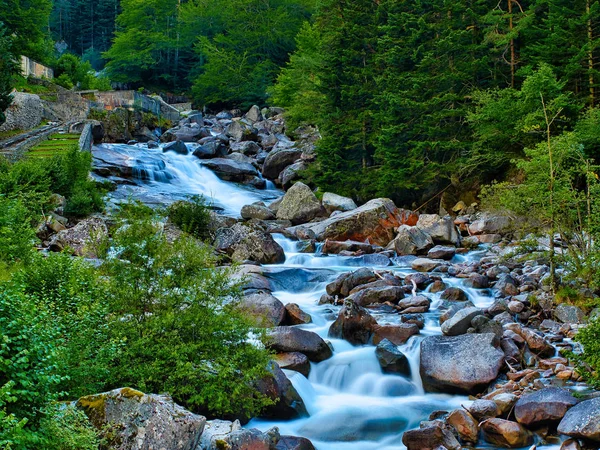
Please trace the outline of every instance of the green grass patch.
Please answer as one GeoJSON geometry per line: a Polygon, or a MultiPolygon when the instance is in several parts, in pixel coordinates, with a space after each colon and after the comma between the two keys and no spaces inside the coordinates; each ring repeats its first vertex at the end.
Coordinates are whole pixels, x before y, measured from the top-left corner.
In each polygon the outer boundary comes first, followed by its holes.
{"type": "Polygon", "coordinates": [[[0,134],[0,140],[2,140],[10,138],[18,135],[24,132],[23,130],[8,130],[6,131],[1,131],[0,134]]]}
{"type": "Polygon", "coordinates": [[[72,145],[77,145],[80,137],[78,134],[66,133],[63,134],[59,133],[51,134],[48,140],[40,142],[40,143],[29,150],[28,156],[34,158],[47,158],[52,156],[66,153],[72,145]]]}

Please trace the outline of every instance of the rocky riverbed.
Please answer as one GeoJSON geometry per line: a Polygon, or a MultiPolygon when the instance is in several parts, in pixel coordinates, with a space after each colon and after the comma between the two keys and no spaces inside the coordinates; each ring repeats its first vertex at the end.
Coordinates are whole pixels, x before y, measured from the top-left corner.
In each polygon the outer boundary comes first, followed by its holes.
{"type": "MultiPolygon", "coordinates": [[[[296,176],[313,157],[317,130],[298,130],[289,138],[279,110],[253,108],[244,115],[234,111],[208,117],[195,112],[155,142],[95,146],[94,174],[114,185],[111,203],[134,197],[151,204],[166,204],[192,194],[204,194],[214,206],[212,229],[215,249],[225,261],[237,262],[245,284],[241,308],[271,335],[268,345],[276,355],[271,377],[261,388],[277,401],[273,408],[244,427],[238,422],[210,421],[179,408],[169,398],[122,389],[78,401],[100,428],[110,422],[123,430],[124,448],[249,449],[316,449],[323,450],[506,448],[572,449],[600,447],[600,401],[585,384],[567,357],[570,350],[579,351],[572,339],[589,318],[577,306],[555,304],[549,288],[549,267],[541,252],[518,246],[513,219],[477,213],[473,205],[458,204],[453,215],[423,214],[398,208],[390,199],[374,199],[360,206],[331,192],[318,196],[296,176]],[[135,410],[139,420],[134,426],[129,419],[135,410]]],[[[59,209],[38,230],[50,249],[72,248],[78,255],[92,257],[84,241],[108,230],[102,217],[87,219],[74,226],[62,222],[59,209]]],[[[536,245],[542,251],[546,244],[540,239],[536,245]]]]}

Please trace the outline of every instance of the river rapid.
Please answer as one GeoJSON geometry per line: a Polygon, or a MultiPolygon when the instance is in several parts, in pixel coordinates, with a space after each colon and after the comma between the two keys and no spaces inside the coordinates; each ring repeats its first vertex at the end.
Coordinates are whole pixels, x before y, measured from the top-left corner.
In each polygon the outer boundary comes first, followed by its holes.
{"type": "MultiPolygon", "coordinates": [[[[254,419],[247,426],[265,431],[276,425],[282,434],[308,437],[318,450],[405,450],[401,439],[404,431],[415,428],[434,411],[443,410],[448,411],[470,404],[469,398],[461,396],[425,393],[419,375],[420,342],[425,336],[442,334],[439,324],[440,293],[423,292],[432,300],[430,312],[424,314],[426,326],[399,349],[410,359],[411,377],[383,374],[375,354],[375,347],[371,345],[355,347],[343,340],[328,338],[327,334],[341,307],[317,304],[327,285],[342,273],[364,267],[396,272],[403,276],[411,272],[411,257],[395,258],[392,266],[374,267],[367,258],[321,255],[319,246],[314,254],[298,252],[295,242],[281,235],[274,235],[275,240],[283,247],[286,257],[285,263],[269,266],[269,271],[282,289],[272,294],[284,303],[295,303],[312,316],[312,323],[300,326],[330,341],[334,350],[332,358],[319,363],[312,363],[308,379],[295,371],[284,371],[302,398],[310,415],[301,419],[277,422],[254,419]]],[[[221,214],[238,217],[242,206],[259,201],[269,202],[284,194],[269,183],[265,190],[223,181],[212,172],[199,164],[199,160],[190,154],[163,153],[161,149],[148,149],[146,145],[104,144],[93,149],[95,167],[103,167],[116,161],[131,168],[133,175],[127,182],[113,174],[104,178],[117,183],[117,189],[110,194],[110,203],[115,204],[131,199],[137,199],[152,205],[165,205],[192,195],[203,194],[221,214]]],[[[466,288],[461,279],[442,274],[445,284],[462,288],[475,306],[485,308],[494,301],[491,290],[466,288]]],[[[452,262],[468,264],[486,255],[487,249],[483,247],[467,254],[456,255],[452,262]]],[[[398,314],[375,310],[370,312],[380,324],[399,323],[398,314]]],[[[547,450],[559,450],[557,445],[536,447],[547,450]]]]}

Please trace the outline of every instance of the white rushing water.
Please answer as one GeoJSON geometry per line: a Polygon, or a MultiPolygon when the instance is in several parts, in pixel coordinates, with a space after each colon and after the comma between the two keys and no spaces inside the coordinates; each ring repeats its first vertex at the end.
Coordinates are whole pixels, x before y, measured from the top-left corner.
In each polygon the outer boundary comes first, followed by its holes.
{"type": "MultiPolygon", "coordinates": [[[[374,346],[354,346],[343,340],[331,339],[334,350],[333,357],[318,364],[312,363],[309,379],[294,371],[284,371],[302,398],[311,416],[291,421],[269,421],[254,419],[248,425],[265,431],[273,426],[279,427],[281,434],[303,436],[311,439],[318,450],[404,450],[401,440],[404,431],[416,427],[435,410],[449,411],[470,403],[467,397],[425,393],[419,374],[419,344],[425,335],[441,334],[438,320],[439,316],[440,294],[425,292],[432,300],[432,310],[425,315],[425,328],[399,349],[408,357],[411,369],[411,377],[384,374],[377,361],[374,346]]],[[[110,159],[124,161],[140,177],[132,184],[122,184],[111,196],[115,203],[130,198],[139,199],[148,203],[167,204],[194,194],[202,194],[229,215],[238,216],[241,206],[261,200],[267,202],[283,193],[272,188],[263,190],[222,181],[209,170],[201,166],[195,157],[147,149],[145,145],[105,145],[94,149],[95,161],[110,159]]],[[[327,339],[328,330],[340,308],[332,305],[318,305],[318,300],[325,291],[325,286],[343,272],[369,266],[366,258],[321,255],[319,249],[313,254],[299,253],[296,242],[276,234],[275,239],[283,248],[286,254],[286,262],[275,267],[299,269],[320,274],[313,282],[278,278],[278,283],[283,289],[272,294],[285,304],[296,303],[313,318],[312,323],[300,326],[327,339]]],[[[446,285],[461,287],[476,306],[485,307],[493,303],[492,292],[464,287],[462,279],[444,276],[446,285]]],[[[410,274],[410,258],[396,258],[393,266],[384,267],[401,275],[410,274]]],[[[379,323],[399,322],[399,315],[372,312],[379,323]]],[[[458,256],[454,260],[467,263],[482,256],[480,251],[458,256]]],[[[538,449],[555,450],[560,446],[538,446],[538,449]]]]}

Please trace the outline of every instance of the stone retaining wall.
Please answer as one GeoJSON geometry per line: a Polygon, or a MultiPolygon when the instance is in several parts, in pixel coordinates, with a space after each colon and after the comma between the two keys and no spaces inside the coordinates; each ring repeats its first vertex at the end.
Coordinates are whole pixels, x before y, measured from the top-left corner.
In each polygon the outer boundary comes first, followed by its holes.
{"type": "Polygon", "coordinates": [[[90,152],[92,148],[93,143],[92,124],[90,123],[86,123],[82,131],[79,141],[79,147],[80,151],[90,152]]]}

